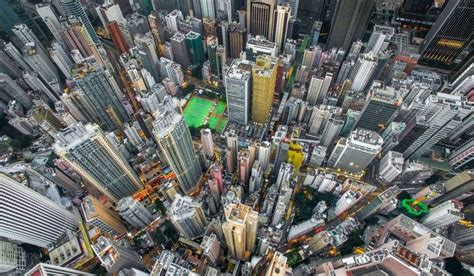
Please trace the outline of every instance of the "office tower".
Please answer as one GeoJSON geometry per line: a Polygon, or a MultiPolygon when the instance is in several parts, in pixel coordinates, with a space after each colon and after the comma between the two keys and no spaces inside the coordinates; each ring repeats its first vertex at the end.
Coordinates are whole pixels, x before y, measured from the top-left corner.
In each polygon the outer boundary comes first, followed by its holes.
{"type": "Polygon", "coordinates": [[[121,199],[117,204],[116,210],[122,218],[135,228],[139,229],[143,229],[152,222],[154,218],[148,209],[143,206],[140,202],[133,198],[129,196],[121,199]]]}
{"type": "Polygon", "coordinates": [[[381,238],[378,245],[382,244],[389,233],[396,237],[402,241],[406,242],[405,247],[421,254],[426,254],[429,259],[440,260],[447,258],[453,257],[456,248],[456,244],[450,240],[431,230],[425,226],[408,217],[403,214],[401,214],[384,225],[381,235],[381,238]]]}
{"type": "Polygon", "coordinates": [[[250,110],[250,104],[252,76],[252,70],[253,62],[247,61],[248,60],[235,59],[229,68],[225,77],[225,82],[227,106],[229,121],[235,123],[247,125],[249,120],[250,110]]]}
{"type": "Polygon", "coordinates": [[[222,229],[224,234],[226,243],[228,248],[228,253],[236,259],[243,260],[254,250],[257,235],[258,223],[258,212],[253,211],[251,207],[243,204],[238,204],[230,203],[225,206],[224,209],[226,220],[222,225],[222,229]]]}
{"type": "Polygon", "coordinates": [[[289,6],[289,4],[282,4],[277,6],[275,10],[275,24],[274,29],[275,27],[274,34],[275,37],[274,42],[275,42],[278,49],[278,52],[281,52],[285,43],[287,34],[289,20],[292,15],[289,13],[292,13],[292,7],[289,6]]]}
{"type": "Polygon", "coordinates": [[[350,74],[349,78],[352,82],[351,89],[357,92],[364,90],[366,86],[371,84],[368,83],[374,72],[376,68],[378,61],[377,57],[370,52],[366,54],[360,54],[350,74]]]}
{"type": "Polygon", "coordinates": [[[31,108],[33,103],[30,96],[13,80],[7,75],[3,73],[0,73],[0,98],[6,102],[8,102],[13,99],[19,102],[23,107],[27,109],[31,108]]]}
{"type": "Polygon", "coordinates": [[[207,221],[204,212],[200,203],[195,201],[191,198],[187,196],[182,196],[179,194],[177,194],[173,202],[167,211],[173,224],[182,236],[188,239],[194,239],[203,235],[206,229],[207,221]]]}
{"type": "Polygon", "coordinates": [[[76,65],[72,70],[76,87],[83,96],[80,104],[83,105],[83,113],[93,122],[99,124],[102,128],[110,130],[122,125],[122,122],[128,121],[128,116],[122,104],[121,99],[122,95],[120,89],[113,76],[110,72],[101,68],[99,64],[90,59],[76,65]]]}
{"type": "Polygon", "coordinates": [[[146,269],[143,261],[136,251],[133,250],[126,242],[122,241],[115,241],[111,239],[104,236],[101,236],[97,239],[96,243],[92,245],[92,249],[100,261],[102,266],[106,269],[109,274],[117,274],[121,269],[126,268],[146,269]]]}
{"type": "Polygon", "coordinates": [[[338,216],[353,206],[361,199],[362,199],[362,193],[358,191],[348,190],[342,195],[336,203],[335,210],[335,215],[338,216]]]}
{"type": "Polygon", "coordinates": [[[106,24],[106,28],[108,32],[113,43],[119,51],[121,54],[126,53],[127,53],[129,48],[124,36],[117,21],[111,21],[107,23],[106,24]]]}
{"type": "Polygon", "coordinates": [[[115,202],[122,198],[132,194],[143,186],[136,174],[131,167],[118,151],[113,147],[105,136],[104,132],[96,125],[92,124],[83,125],[80,123],[69,127],[57,135],[55,144],[53,146],[56,153],[67,161],[75,171],[96,188],[115,202]]]}
{"type": "Polygon", "coordinates": [[[213,233],[208,236],[204,236],[200,246],[203,250],[203,254],[207,257],[212,264],[216,264],[219,258],[220,252],[220,243],[217,237],[214,233],[213,233]]]}
{"type": "Polygon", "coordinates": [[[402,100],[402,96],[399,90],[392,87],[383,87],[383,83],[374,82],[372,89],[368,92],[367,99],[361,114],[355,126],[357,128],[363,128],[374,131],[379,132],[383,131],[392,121],[398,113],[402,100]]]}
{"type": "Polygon", "coordinates": [[[202,37],[199,33],[191,31],[186,34],[186,45],[189,52],[190,63],[193,65],[200,65],[204,62],[205,56],[203,44],[202,37]]]}
{"type": "Polygon", "coordinates": [[[188,51],[186,43],[186,36],[181,33],[177,32],[170,38],[173,51],[174,61],[178,63],[185,68],[186,68],[190,65],[190,61],[188,53],[188,51]]]}
{"type": "Polygon", "coordinates": [[[45,263],[39,263],[32,268],[32,269],[25,273],[25,276],[39,276],[60,275],[94,275],[89,273],[77,270],[59,266],[54,265],[45,263]]]}
{"type": "Polygon", "coordinates": [[[306,100],[310,106],[314,106],[316,103],[320,93],[324,80],[315,76],[312,76],[308,90],[307,96],[306,100]]]}
{"type": "Polygon", "coordinates": [[[270,163],[271,150],[271,143],[267,141],[265,141],[258,145],[258,161],[259,161],[262,168],[263,173],[264,171],[265,173],[268,168],[270,163]]]}
{"type": "Polygon", "coordinates": [[[379,180],[385,183],[391,183],[398,176],[402,173],[404,161],[403,154],[393,151],[388,151],[380,161],[379,168],[378,176],[379,180]]]}
{"type": "Polygon", "coordinates": [[[229,56],[234,59],[239,58],[241,52],[244,51],[245,47],[246,39],[246,29],[241,27],[240,25],[234,22],[230,24],[229,25],[228,29],[229,41],[229,56]]]}
{"type": "Polygon", "coordinates": [[[333,144],[334,140],[338,137],[341,130],[344,124],[344,120],[335,116],[331,116],[327,121],[320,138],[320,145],[324,147],[329,147],[333,144]]]}
{"type": "Polygon", "coordinates": [[[351,173],[358,173],[366,169],[367,167],[381,150],[383,139],[376,132],[359,128],[354,130],[348,138],[340,138],[332,152],[328,160],[328,166],[342,169],[351,173]]]}
{"type": "Polygon", "coordinates": [[[171,97],[166,97],[159,113],[155,115],[155,120],[153,123],[155,140],[157,140],[160,157],[164,159],[170,166],[176,176],[181,189],[186,193],[190,193],[198,183],[202,174],[200,165],[197,159],[189,129],[186,124],[182,115],[176,109],[171,97]]]}
{"type": "Polygon", "coordinates": [[[270,41],[265,38],[266,37],[261,36],[257,36],[256,38],[252,37],[247,40],[245,52],[246,52],[246,59],[248,60],[255,61],[258,56],[261,55],[268,55],[272,57],[277,57],[278,55],[278,48],[276,44],[276,43],[270,41]]]}
{"type": "Polygon", "coordinates": [[[157,48],[150,32],[145,35],[137,34],[134,37],[134,42],[137,47],[139,57],[142,65],[147,71],[151,73],[156,81],[160,80],[159,67],[159,58],[156,49],[157,48]]]}
{"type": "Polygon", "coordinates": [[[437,143],[448,136],[455,128],[462,124],[463,119],[467,117],[472,112],[473,107],[466,103],[463,98],[441,93],[436,94],[438,95],[430,95],[425,102],[425,108],[420,113],[426,120],[428,129],[413,141],[403,153],[406,159],[411,159],[419,157],[424,154],[437,143]]]}
{"type": "Polygon", "coordinates": [[[352,42],[357,39],[362,39],[371,15],[374,2],[373,0],[342,0],[337,3],[337,8],[334,17],[332,18],[331,27],[328,40],[326,47],[329,49],[335,47],[340,47],[346,50],[348,50],[352,42]]]}
{"type": "Polygon", "coordinates": [[[265,275],[266,276],[282,276],[292,274],[292,269],[288,266],[287,261],[287,257],[284,256],[283,253],[277,252],[275,252],[266,270],[265,275]]]}
{"type": "Polygon", "coordinates": [[[273,58],[269,56],[258,56],[255,64],[252,68],[252,117],[252,121],[258,123],[265,123],[269,119],[272,105],[276,82],[277,68],[277,58],[273,58]]]}
{"type": "Polygon", "coordinates": [[[105,2],[105,3],[101,5],[96,7],[96,11],[102,24],[105,29],[109,34],[110,36],[110,32],[111,31],[107,30],[107,24],[110,22],[115,21],[119,24],[121,24],[125,23],[125,19],[123,15],[119,5],[118,4],[114,4],[111,2],[105,2]]]}
{"type": "Polygon", "coordinates": [[[50,31],[51,33],[57,41],[61,41],[61,37],[59,35],[60,23],[57,16],[54,11],[53,9],[53,5],[52,5],[48,3],[40,3],[35,5],[36,11],[46,25],[50,31]]]}
{"type": "Polygon", "coordinates": [[[96,33],[92,24],[87,16],[83,7],[79,1],[80,0],[59,0],[62,8],[64,9],[69,16],[74,16],[80,19],[86,30],[92,40],[96,45],[100,43],[100,41],[96,33]]]}
{"type": "Polygon", "coordinates": [[[247,25],[248,33],[254,36],[261,35],[270,41],[274,41],[274,13],[276,6],[276,0],[247,0],[247,25]]]}
{"type": "Polygon", "coordinates": [[[432,66],[448,69],[452,69],[462,62],[467,54],[472,50],[469,45],[472,44],[474,23],[472,19],[472,10],[474,5],[471,1],[461,0],[454,0],[447,3],[444,7],[441,13],[434,24],[430,29],[422,42],[421,51],[420,63],[432,66]]]}
{"type": "Polygon", "coordinates": [[[77,222],[76,217],[70,212],[61,207],[52,201],[27,187],[4,175],[0,175],[0,206],[3,214],[0,220],[0,236],[10,240],[33,245],[45,248],[51,243],[55,241],[68,230],[75,230],[77,222]]]}
{"type": "Polygon", "coordinates": [[[204,129],[201,129],[201,141],[203,148],[203,153],[209,158],[213,158],[214,154],[214,144],[211,130],[208,128],[204,129]]]}
{"type": "Polygon", "coordinates": [[[200,2],[201,17],[208,17],[214,19],[216,19],[216,4],[214,0],[199,0],[200,2]]]}
{"type": "Polygon", "coordinates": [[[99,228],[103,232],[115,236],[123,234],[127,232],[126,227],[122,223],[118,214],[110,209],[99,200],[94,197],[89,195],[84,198],[81,207],[85,222],[91,225],[91,226],[99,228]]]}
{"type": "Polygon", "coordinates": [[[458,201],[453,200],[449,200],[442,203],[435,207],[430,209],[430,212],[421,219],[421,223],[427,227],[433,230],[450,226],[456,223],[460,220],[464,218],[464,214],[462,213],[463,203],[458,201]]]}
{"type": "Polygon", "coordinates": [[[166,25],[172,30],[170,31],[177,32],[178,30],[178,20],[180,19],[184,19],[182,12],[178,10],[174,10],[172,11],[166,15],[165,19],[166,21],[166,25]]]}

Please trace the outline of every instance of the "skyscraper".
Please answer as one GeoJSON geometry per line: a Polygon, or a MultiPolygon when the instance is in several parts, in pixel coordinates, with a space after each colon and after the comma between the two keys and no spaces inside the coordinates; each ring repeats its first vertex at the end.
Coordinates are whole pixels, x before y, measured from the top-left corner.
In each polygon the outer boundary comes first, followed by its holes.
{"type": "Polygon", "coordinates": [[[99,228],[101,232],[109,234],[114,236],[126,233],[127,231],[126,227],[122,223],[118,214],[110,209],[99,200],[90,195],[83,198],[83,202],[81,206],[82,211],[85,222],[91,225],[91,226],[99,228]]]}
{"type": "Polygon", "coordinates": [[[55,144],[53,146],[56,153],[67,161],[75,171],[104,194],[114,201],[118,201],[122,198],[132,194],[142,187],[141,181],[131,167],[120,153],[114,148],[106,137],[104,133],[97,125],[91,124],[83,125],[79,123],[66,129],[57,135],[55,144]]]}
{"type": "Polygon", "coordinates": [[[147,225],[151,223],[154,218],[148,209],[135,199],[129,196],[121,199],[118,203],[116,209],[120,216],[131,225],[138,229],[144,229],[147,225]]]}
{"type": "Polygon", "coordinates": [[[73,213],[68,211],[54,202],[27,187],[0,173],[0,208],[2,212],[0,219],[0,236],[4,238],[22,243],[26,243],[45,248],[51,243],[55,241],[68,230],[75,230],[77,226],[77,220],[73,213]]]}
{"type": "Polygon", "coordinates": [[[222,226],[223,231],[228,249],[230,255],[240,260],[244,260],[248,254],[253,251],[256,241],[258,225],[258,212],[253,211],[251,207],[243,204],[235,204],[231,203],[224,206],[224,211],[226,219],[222,226]]]}
{"type": "Polygon", "coordinates": [[[30,96],[13,80],[7,75],[3,73],[0,73],[0,98],[7,102],[12,99],[18,101],[24,108],[30,109],[33,103],[30,96]]]}
{"type": "Polygon", "coordinates": [[[252,68],[253,62],[247,61],[248,60],[235,59],[228,70],[225,79],[226,96],[228,113],[230,122],[246,125],[248,124],[249,118],[251,112],[250,107],[250,101],[252,86],[251,88],[252,78],[252,68]]]}
{"type": "Polygon", "coordinates": [[[194,239],[204,234],[206,228],[207,222],[204,212],[200,203],[193,201],[193,199],[187,196],[182,196],[178,193],[170,207],[167,211],[173,224],[180,233],[183,236],[188,239],[194,239]]]}
{"type": "Polygon", "coordinates": [[[351,89],[357,92],[364,90],[366,86],[371,84],[368,83],[372,76],[376,68],[378,61],[376,56],[371,52],[365,54],[361,54],[357,60],[351,72],[349,77],[352,82],[351,89]]]}
{"type": "Polygon", "coordinates": [[[380,161],[379,169],[378,178],[385,183],[390,183],[399,175],[400,175],[403,169],[404,159],[402,154],[398,152],[392,151],[388,151],[380,161]]]}
{"type": "Polygon", "coordinates": [[[352,132],[349,138],[340,138],[332,152],[328,160],[328,166],[342,169],[351,173],[358,173],[364,170],[381,150],[383,140],[376,132],[360,128],[358,128],[352,132]]]}
{"type": "Polygon", "coordinates": [[[264,36],[267,40],[273,41],[274,37],[274,23],[275,17],[274,13],[276,6],[276,0],[247,0],[247,26],[248,32],[254,36],[260,35],[264,36]]]}
{"type": "Polygon", "coordinates": [[[203,148],[203,153],[207,156],[205,157],[212,158],[214,155],[214,144],[211,129],[207,128],[205,129],[201,129],[201,141],[203,148]]]}
{"type": "Polygon", "coordinates": [[[334,17],[332,18],[331,27],[328,40],[326,47],[329,49],[333,47],[341,47],[345,50],[348,50],[352,42],[357,39],[362,39],[364,33],[370,18],[374,2],[373,0],[342,0],[337,2],[337,8],[334,17]]]}
{"type": "Polygon", "coordinates": [[[277,58],[273,58],[269,56],[262,55],[258,57],[255,64],[252,68],[252,95],[252,121],[259,123],[265,123],[269,119],[275,88],[278,63],[277,65],[277,58]]]}
{"type": "Polygon", "coordinates": [[[402,101],[402,96],[399,90],[392,87],[384,87],[383,83],[378,82],[374,82],[371,89],[367,95],[367,99],[357,122],[354,128],[364,128],[381,133],[390,124],[397,114],[402,101]]]}
{"type": "Polygon", "coordinates": [[[202,37],[199,33],[192,31],[191,31],[186,34],[186,44],[189,52],[189,56],[191,64],[194,65],[200,65],[204,62],[205,56],[202,37]]]}
{"type": "Polygon", "coordinates": [[[77,89],[80,90],[81,95],[83,95],[81,103],[85,108],[83,113],[86,113],[88,118],[93,122],[99,124],[102,128],[110,130],[114,129],[128,120],[128,116],[122,104],[122,97],[121,92],[113,76],[110,72],[101,68],[98,63],[94,62],[91,58],[81,63],[77,64],[72,70],[72,72],[77,89]]]}
{"type": "Polygon", "coordinates": [[[282,4],[277,6],[275,10],[275,21],[274,30],[275,40],[274,40],[278,48],[278,52],[282,51],[284,44],[286,41],[287,32],[288,28],[288,25],[291,15],[292,8],[287,4],[282,4]]]}
{"type": "Polygon", "coordinates": [[[448,2],[434,24],[428,32],[422,43],[421,52],[420,63],[448,69],[452,69],[464,59],[472,49],[469,49],[473,39],[474,20],[472,18],[472,10],[474,7],[474,2],[467,0],[453,0],[448,2]]]}
{"type": "Polygon", "coordinates": [[[309,105],[312,106],[316,104],[319,97],[320,92],[324,81],[323,79],[315,76],[312,76],[308,90],[307,97],[306,99],[309,105]]]}
{"type": "Polygon", "coordinates": [[[171,45],[172,45],[174,61],[178,63],[185,68],[187,68],[190,64],[190,60],[186,43],[186,36],[180,32],[176,32],[171,38],[171,45]]]}
{"type": "Polygon", "coordinates": [[[155,114],[155,120],[153,123],[155,140],[157,141],[160,156],[168,163],[176,176],[181,189],[186,193],[190,193],[198,183],[202,174],[199,162],[198,162],[189,129],[186,124],[182,115],[175,108],[172,97],[165,97],[162,107],[159,113],[155,114]]]}
{"type": "Polygon", "coordinates": [[[78,17],[82,23],[85,27],[87,32],[92,40],[95,44],[99,44],[101,42],[100,41],[95,31],[93,26],[85,12],[83,7],[79,1],[80,0],[59,0],[62,7],[66,12],[68,15],[78,17]]]}
{"type": "Polygon", "coordinates": [[[155,81],[160,81],[159,66],[159,57],[156,50],[157,48],[155,42],[151,33],[144,34],[146,35],[136,34],[134,37],[134,42],[137,47],[138,52],[142,66],[154,77],[155,81]]]}

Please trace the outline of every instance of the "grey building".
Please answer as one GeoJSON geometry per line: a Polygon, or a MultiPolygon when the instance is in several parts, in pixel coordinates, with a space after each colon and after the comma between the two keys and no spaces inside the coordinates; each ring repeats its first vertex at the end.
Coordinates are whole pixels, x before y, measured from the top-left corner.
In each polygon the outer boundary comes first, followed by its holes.
{"type": "Polygon", "coordinates": [[[204,212],[200,203],[195,201],[190,197],[177,194],[173,202],[167,212],[168,212],[171,221],[176,228],[184,238],[193,239],[203,235],[206,229],[207,221],[204,212]]]}
{"type": "Polygon", "coordinates": [[[229,119],[232,122],[245,125],[248,124],[250,113],[251,82],[253,62],[245,60],[235,59],[226,74],[225,80],[226,96],[229,119]]]}
{"type": "Polygon", "coordinates": [[[29,95],[13,80],[7,75],[3,73],[0,73],[0,98],[8,103],[11,100],[15,100],[19,102],[24,108],[30,109],[33,103],[29,95]]]}
{"type": "Polygon", "coordinates": [[[177,32],[176,32],[172,38],[171,36],[171,44],[173,51],[173,53],[174,61],[178,63],[185,68],[187,68],[190,64],[190,59],[188,53],[188,49],[186,43],[186,38],[184,34],[177,32]]]}
{"type": "Polygon", "coordinates": [[[122,218],[137,229],[141,229],[147,226],[154,219],[152,214],[139,202],[135,199],[129,196],[121,199],[117,205],[116,210],[122,218]]]}

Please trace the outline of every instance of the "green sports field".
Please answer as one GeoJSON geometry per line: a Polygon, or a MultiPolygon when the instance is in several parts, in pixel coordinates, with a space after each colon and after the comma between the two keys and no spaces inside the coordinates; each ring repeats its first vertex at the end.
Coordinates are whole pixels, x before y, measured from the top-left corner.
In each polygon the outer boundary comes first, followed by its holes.
{"type": "Polygon", "coordinates": [[[208,123],[210,128],[215,130],[219,133],[222,133],[228,121],[224,113],[226,106],[225,102],[219,102],[215,106],[216,100],[208,99],[196,96],[192,96],[190,100],[187,103],[184,109],[184,118],[186,122],[189,127],[198,128],[202,127],[206,122],[208,123]]]}

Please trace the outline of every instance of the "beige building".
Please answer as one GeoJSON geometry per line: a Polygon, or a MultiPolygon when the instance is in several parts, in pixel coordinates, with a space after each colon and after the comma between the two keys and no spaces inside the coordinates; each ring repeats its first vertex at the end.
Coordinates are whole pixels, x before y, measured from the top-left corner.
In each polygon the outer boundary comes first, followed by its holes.
{"type": "Polygon", "coordinates": [[[243,204],[235,204],[231,203],[226,205],[224,209],[226,220],[223,224],[222,228],[230,255],[238,259],[243,260],[247,259],[249,257],[255,246],[258,226],[258,212],[253,211],[251,207],[243,204]]]}
{"type": "Polygon", "coordinates": [[[117,213],[109,209],[97,199],[89,195],[83,199],[82,210],[84,215],[85,221],[91,225],[98,227],[102,232],[109,233],[113,235],[118,235],[127,232],[127,230],[121,221],[117,213]]]}
{"type": "Polygon", "coordinates": [[[284,256],[283,253],[276,251],[278,252],[275,252],[265,274],[265,276],[275,276],[292,275],[292,269],[288,267],[287,261],[287,257],[284,256]]]}

